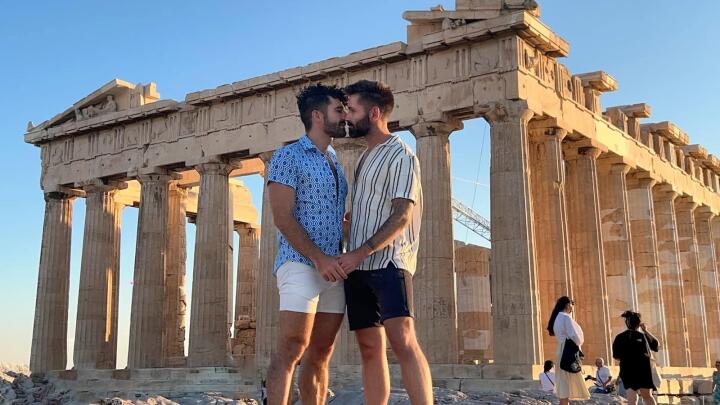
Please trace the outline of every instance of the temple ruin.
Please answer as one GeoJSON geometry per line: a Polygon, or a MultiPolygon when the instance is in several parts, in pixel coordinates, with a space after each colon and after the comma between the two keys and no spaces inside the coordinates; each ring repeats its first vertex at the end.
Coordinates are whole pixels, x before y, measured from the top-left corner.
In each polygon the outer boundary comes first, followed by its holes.
{"type": "MultiPolygon", "coordinates": [[[[633,99],[627,105],[602,107],[601,94],[615,90],[619,84],[606,72],[572,73],[560,60],[569,54],[569,44],[541,22],[539,6],[533,0],[456,0],[456,10],[407,11],[407,42],[396,42],[295,68],[187,94],[183,101],[161,99],[154,84],[138,85],[115,79],[39,126],[28,125],[25,141],[41,148],[42,186],[46,202],[30,367],[35,372],[65,370],[66,360],[72,200],[87,199],[73,365],[74,373],[101,369],[120,379],[151,369],[242,367],[242,377],[251,380],[267,365],[276,341],[278,297],[271,269],[276,249],[276,233],[265,194],[260,219],[239,176],[262,173],[273,151],[303,134],[294,96],[301,87],[318,82],[343,86],[361,79],[384,81],[394,90],[396,103],[390,124],[393,131],[409,130],[415,137],[426,200],[415,284],[415,307],[419,336],[436,376],[471,376],[484,379],[533,379],[546,358],[554,358],[555,342],[543,329],[557,297],[570,294],[577,304],[576,318],[586,332],[586,358],[609,357],[612,337],[625,328],[618,315],[626,309],[637,309],[662,343],[659,360],[665,375],[707,375],[711,361],[720,357],[720,315],[718,267],[720,247],[720,161],[665,117],[654,123],[649,105],[633,99]],[[483,117],[491,127],[491,251],[453,243],[449,137],[467,119],[483,117]],[[123,207],[138,207],[139,215],[127,370],[116,370],[119,227],[123,207]],[[193,291],[184,292],[186,220],[196,225],[193,291]],[[232,231],[240,234],[237,295],[232,308],[232,231]],[[185,294],[192,294],[189,325],[184,325],[185,294]],[[189,349],[184,353],[184,328],[189,327],[189,349]]],[[[360,363],[353,335],[342,327],[333,363],[341,371],[360,363]]],[[[363,150],[362,140],[338,139],[333,145],[347,174],[363,150]]]]}

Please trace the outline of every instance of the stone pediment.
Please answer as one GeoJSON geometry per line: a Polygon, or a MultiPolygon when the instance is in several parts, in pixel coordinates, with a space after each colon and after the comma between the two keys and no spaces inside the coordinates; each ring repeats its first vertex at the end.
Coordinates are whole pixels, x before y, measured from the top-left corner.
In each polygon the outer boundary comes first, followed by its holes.
{"type": "MultiPolygon", "coordinates": [[[[96,117],[141,106],[158,100],[160,96],[157,91],[155,83],[150,83],[146,85],[134,84],[118,79],[113,79],[77,102],[67,109],[39,126],[44,129],[70,122],[80,122],[96,117]]],[[[28,133],[35,128],[28,128],[28,133]]]]}

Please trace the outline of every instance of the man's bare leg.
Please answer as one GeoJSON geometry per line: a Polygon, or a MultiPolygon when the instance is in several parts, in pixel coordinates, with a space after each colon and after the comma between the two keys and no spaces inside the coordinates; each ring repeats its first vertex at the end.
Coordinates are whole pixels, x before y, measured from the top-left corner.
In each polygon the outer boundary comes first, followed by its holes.
{"type": "Polygon", "coordinates": [[[267,377],[268,405],[286,405],[289,400],[289,395],[294,369],[307,347],[311,336],[314,314],[289,311],[279,311],[279,334],[277,342],[277,349],[272,358],[267,377]]]}
{"type": "Polygon", "coordinates": [[[385,335],[384,328],[380,327],[370,327],[355,331],[362,359],[362,371],[365,405],[384,405],[388,403],[390,392],[390,381],[388,363],[386,354],[385,335]]]}
{"type": "Polygon", "coordinates": [[[309,344],[301,361],[300,380],[300,394],[303,405],[324,405],[326,400],[329,380],[328,371],[337,333],[343,320],[344,315],[335,313],[316,313],[309,344]]]}
{"type": "Polygon", "coordinates": [[[432,384],[431,375],[428,363],[424,354],[418,343],[416,336],[413,317],[398,317],[385,320],[383,324],[392,348],[400,364],[402,377],[405,388],[413,405],[432,405],[433,401],[432,384]]]}

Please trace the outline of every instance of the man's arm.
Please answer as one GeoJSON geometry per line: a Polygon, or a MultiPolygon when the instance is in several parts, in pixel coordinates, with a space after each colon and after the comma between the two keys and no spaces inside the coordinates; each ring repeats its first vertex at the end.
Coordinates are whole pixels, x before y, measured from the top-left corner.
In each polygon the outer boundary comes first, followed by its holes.
{"type": "Polygon", "coordinates": [[[397,198],[392,201],[391,214],[371,238],[367,240],[358,248],[341,256],[339,262],[343,269],[347,272],[351,271],[357,268],[363,260],[373,253],[386,247],[400,235],[403,230],[412,221],[412,211],[415,203],[411,200],[402,198],[397,198]]]}
{"type": "Polygon", "coordinates": [[[336,259],[327,255],[311,240],[302,226],[297,220],[294,214],[295,206],[295,190],[291,187],[280,183],[272,182],[268,182],[268,189],[271,208],[275,225],[295,250],[312,261],[325,280],[330,281],[335,281],[347,278],[346,273],[339,264],[336,259]]]}

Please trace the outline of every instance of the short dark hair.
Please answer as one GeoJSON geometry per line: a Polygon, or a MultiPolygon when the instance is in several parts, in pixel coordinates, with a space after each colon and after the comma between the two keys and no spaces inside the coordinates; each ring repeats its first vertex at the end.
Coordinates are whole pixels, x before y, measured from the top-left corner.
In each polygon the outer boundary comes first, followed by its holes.
{"type": "Polygon", "coordinates": [[[640,326],[641,322],[641,315],[640,313],[629,310],[627,310],[620,316],[626,319],[626,323],[629,328],[635,330],[633,329],[637,329],[640,326]]]}
{"type": "Polygon", "coordinates": [[[544,372],[549,372],[554,366],[554,362],[551,360],[546,360],[544,363],[544,372]]]}
{"type": "Polygon", "coordinates": [[[312,111],[317,110],[326,113],[331,98],[337,99],[344,104],[348,101],[345,93],[335,85],[330,86],[319,84],[310,85],[302,89],[297,96],[297,104],[301,119],[306,131],[310,131],[312,124],[312,111]]]}
{"type": "Polygon", "coordinates": [[[345,93],[349,96],[358,94],[360,102],[364,104],[368,111],[375,106],[379,108],[383,117],[387,117],[392,113],[394,106],[394,97],[391,89],[385,84],[378,82],[366,80],[361,80],[344,88],[345,93]]]}

